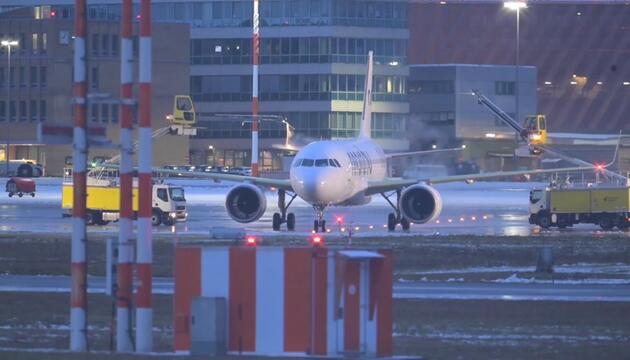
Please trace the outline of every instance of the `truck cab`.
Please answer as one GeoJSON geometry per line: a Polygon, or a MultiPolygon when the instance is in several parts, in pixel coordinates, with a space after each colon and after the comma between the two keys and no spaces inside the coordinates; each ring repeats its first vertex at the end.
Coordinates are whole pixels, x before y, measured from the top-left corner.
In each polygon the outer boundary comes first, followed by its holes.
{"type": "Polygon", "coordinates": [[[538,216],[542,213],[545,214],[548,210],[547,198],[548,198],[547,194],[548,192],[544,189],[533,189],[530,191],[529,200],[530,201],[529,208],[529,214],[530,212],[529,223],[532,224],[538,224],[542,227],[550,227],[544,222],[547,220],[543,220],[543,225],[539,224],[540,220],[546,216],[538,216]]]}
{"type": "Polygon", "coordinates": [[[152,225],[157,226],[161,224],[170,225],[177,221],[186,221],[187,217],[186,206],[186,201],[183,188],[165,184],[155,184],[153,187],[153,204],[152,225]]]}

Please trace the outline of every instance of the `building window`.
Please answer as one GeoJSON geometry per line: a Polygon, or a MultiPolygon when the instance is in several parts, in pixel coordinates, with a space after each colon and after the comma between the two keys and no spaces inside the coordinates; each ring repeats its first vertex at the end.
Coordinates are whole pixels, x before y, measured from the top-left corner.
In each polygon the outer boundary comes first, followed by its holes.
{"type": "Polygon", "coordinates": [[[39,46],[39,34],[37,33],[32,33],[32,50],[33,54],[37,54],[39,46]]]}
{"type": "Polygon", "coordinates": [[[416,80],[409,80],[408,83],[408,87],[407,92],[410,94],[434,95],[437,94],[454,94],[454,81],[438,81],[416,80]]]}
{"type": "Polygon", "coordinates": [[[109,121],[109,104],[101,104],[101,122],[103,122],[105,123],[109,121]]]}
{"type": "Polygon", "coordinates": [[[16,121],[17,114],[16,103],[15,101],[11,101],[9,102],[10,114],[10,121],[16,121]]]}
{"type": "Polygon", "coordinates": [[[45,121],[47,116],[47,104],[46,100],[41,100],[40,103],[40,121],[45,121]]]}
{"type": "Polygon", "coordinates": [[[91,46],[92,50],[92,55],[99,55],[99,34],[92,34],[92,42],[91,46]]]}
{"type": "Polygon", "coordinates": [[[98,120],[98,114],[99,108],[98,104],[91,104],[90,109],[90,118],[92,122],[97,122],[98,120]]]}
{"type": "Polygon", "coordinates": [[[26,101],[22,100],[19,103],[19,108],[20,112],[19,117],[20,121],[26,121],[28,116],[27,111],[27,105],[26,101]]]}
{"type": "Polygon", "coordinates": [[[38,83],[38,74],[37,67],[35,66],[31,66],[30,69],[30,86],[33,87],[37,87],[38,83]]]}
{"type": "Polygon", "coordinates": [[[6,119],[6,104],[4,101],[0,101],[0,121],[5,121],[6,119]]]}
{"type": "Polygon", "coordinates": [[[47,85],[47,68],[46,66],[42,66],[40,69],[40,86],[42,87],[46,87],[47,85]]]}
{"type": "Polygon", "coordinates": [[[112,105],[111,114],[111,122],[114,123],[118,123],[119,119],[119,108],[118,104],[114,104],[112,105]]]}
{"type": "Polygon", "coordinates": [[[110,40],[109,34],[102,34],[101,37],[102,43],[101,50],[103,55],[108,55],[110,48],[109,40],[110,40]]]}
{"type": "Polygon", "coordinates": [[[117,56],[118,55],[119,43],[119,39],[118,35],[113,34],[112,36],[111,43],[111,53],[113,56],[117,56]]]}
{"type": "Polygon", "coordinates": [[[22,87],[26,87],[26,77],[25,70],[24,66],[20,66],[19,69],[19,86],[22,87]]]}
{"type": "Polygon", "coordinates": [[[38,114],[37,101],[35,100],[30,100],[29,108],[30,112],[30,120],[33,121],[37,121],[37,112],[38,114]]]}
{"type": "Polygon", "coordinates": [[[0,67],[0,88],[4,88],[6,85],[6,70],[4,67],[0,67]]]}
{"type": "MultiPolygon", "coordinates": [[[[19,43],[18,48],[19,46],[19,52],[23,54],[27,52],[27,48],[26,35],[25,33],[20,33],[19,36],[19,43]]],[[[13,38],[12,35],[11,38],[13,38]]]]}
{"type": "Polygon", "coordinates": [[[9,80],[10,87],[15,87],[15,74],[16,68],[12,66],[10,69],[10,73],[9,80]]]}
{"type": "Polygon", "coordinates": [[[496,82],[495,83],[495,94],[498,95],[515,95],[515,82],[511,81],[498,81],[496,82]]]}
{"type": "Polygon", "coordinates": [[[99,74],[98,67],[94,67],[91,69],[91,73],[90,86],[92,89],[97,89],[99,86],[99,74]]]}
{"type": "Polygon", "coordinates": [[[41,36],[42,37],[41,52],[45,54],[47,51],[47,33],[42,33],[41,36]]]}

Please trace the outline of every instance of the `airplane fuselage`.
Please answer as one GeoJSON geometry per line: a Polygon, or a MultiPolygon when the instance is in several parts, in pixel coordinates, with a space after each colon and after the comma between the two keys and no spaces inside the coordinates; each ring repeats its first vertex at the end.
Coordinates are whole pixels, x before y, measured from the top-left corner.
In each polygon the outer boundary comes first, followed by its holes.
{"type": "Polygon", "coordinates": [[[290,182],[297,195],[308,203],[318,206],[337,205],[359,205],[368,202],[369,198],[364,197],[363,192],[367,189],[369,180],[383,180],[387,174],[387,163],[385,154],[381,147],[369,138],[359,138],[351,140],[337,140],[313,142],[302,149],[295,157],[290,170],[290,182]]]}

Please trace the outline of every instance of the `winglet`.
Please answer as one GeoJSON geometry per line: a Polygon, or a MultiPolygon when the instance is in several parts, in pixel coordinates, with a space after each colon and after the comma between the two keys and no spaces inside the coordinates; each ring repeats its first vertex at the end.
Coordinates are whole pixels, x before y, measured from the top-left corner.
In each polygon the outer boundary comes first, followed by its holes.
{"type": "Polygon", "coordinates": [[[371,121],[372,91],[373,69],[373,51],[369,51],[368,55],[367,72],[365,80],[365,87],[362,117],[361,121],[359,137],[362,138],[371,138],[371,121]]]}

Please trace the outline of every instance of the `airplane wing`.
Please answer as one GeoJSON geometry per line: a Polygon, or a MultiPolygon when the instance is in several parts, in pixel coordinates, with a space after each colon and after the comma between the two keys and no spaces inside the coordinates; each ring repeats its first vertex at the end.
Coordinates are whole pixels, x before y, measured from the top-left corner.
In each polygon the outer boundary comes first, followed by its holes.
{"type": "Polygon", "coordinates": [[[426,150],[409,152],[391,153],[387,153],[386,156],[389,159],[404,157],[419,155],[425,155],[445,152],[460,151],[464,149],[460,147],[457,148],[438,149],[430,150],[426,150]]]}
{"type": "Polygon", "coordinates": [[[564,172],[585,171],[592,171],[594,167],[569,167],[571,168],[539,169],[517,171],[495,172],[475,174],[457,175],[441,177],[418,179],[388,178],[380,181],[368,181],[368,187],[365,192],[367,196],[384,192],[397,190],[420,183],[435,184],[464,181],[469,182],[479,180],[510,176],[543,174],[564,172]]]}
{"type": "MultiPolygon", "coordinates": [[[[152,168],[153,173],[178,175],[178,177],[211,179],[217,181],[228,181],[249,183],[266,187],[273,187],[279,189],[290,191],[294,191],[288,179],[278,179],[258,177],[240,175],[214,172],[183,171],[159,168],[152,168]]],[[[105,164],[103,167],[119,169],[117,165],[105,164]]]]}

